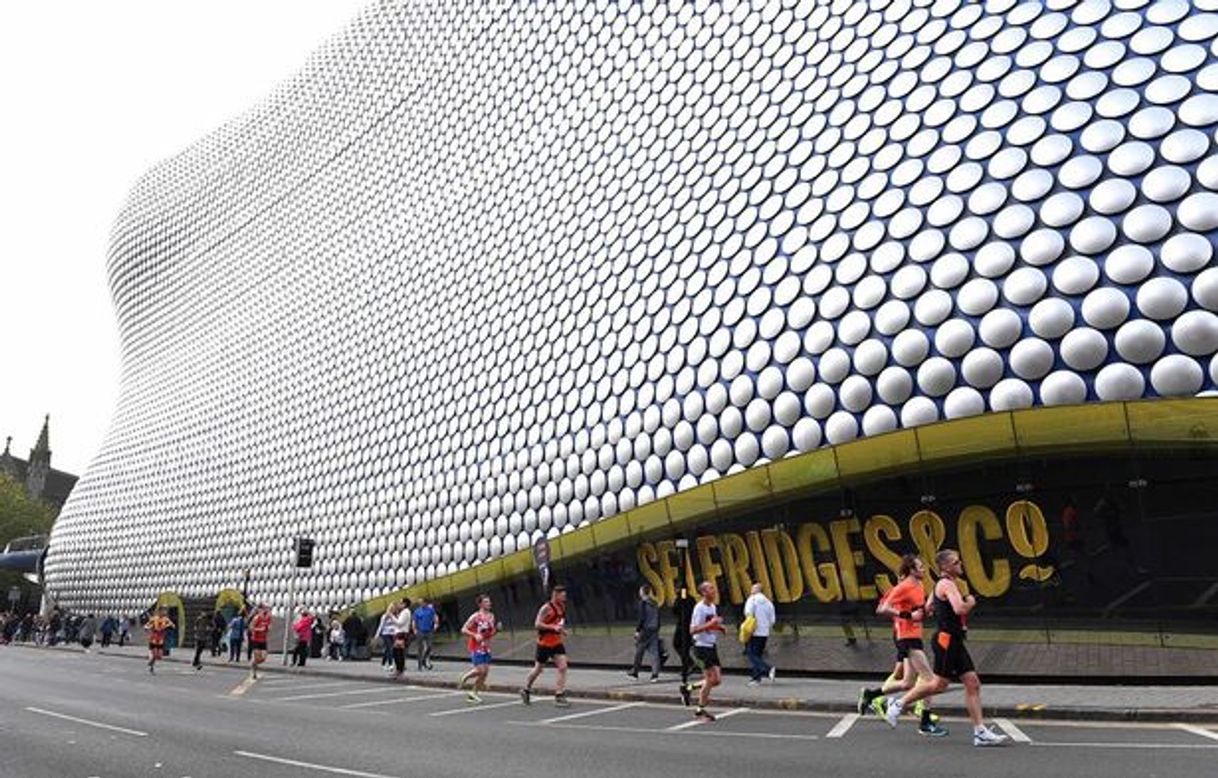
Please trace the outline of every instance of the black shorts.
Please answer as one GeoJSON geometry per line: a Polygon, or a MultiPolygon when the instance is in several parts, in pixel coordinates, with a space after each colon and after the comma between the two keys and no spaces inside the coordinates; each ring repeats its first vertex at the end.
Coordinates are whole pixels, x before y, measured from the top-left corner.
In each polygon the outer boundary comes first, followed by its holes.
{"type": "Polygon", "coordinates": [[[267,651],[267,641],[251,640],[250,643],[250,649],[253,651],[267,651]]]}
{"type": "Polygon", "coordinates": [[[959,636],[953,636],[948,633],[938,632],[934,642],[934,671],[936,675],[957,682],[961,676],[969,672],[975,671],[975,667],[965,645],[964,639],[959,636]]]}
{"type": "Polygon", "coordinates": [[[909,638],[907,639],[899,639],[895,640],[897,661],[902,661],[909,657],[909,653],[913,650],[924,651],[924,644],[921,638],[909,638]]]}
{"type": "Polygon", "coordinates": [[[704,670],[710,668],[714,668],[721,667],[721,662],[716,647],[693,646],[692,650],[692,655],[696,664],[704,670]]]}
{"type": "Polygon", "coordinates": [[[164,650],[164,643],[156,643],[150,642],[148,645],[149,650],[164,650]]]}
{"type": "Polygon", "coordinates": [[[565,656],[566,652],[565,647],[561,642],[558,645],[549,647],[540,645],[537,646],[536,651],[535,658],[538,663],[544,664],[558,656],[565,656]]]}

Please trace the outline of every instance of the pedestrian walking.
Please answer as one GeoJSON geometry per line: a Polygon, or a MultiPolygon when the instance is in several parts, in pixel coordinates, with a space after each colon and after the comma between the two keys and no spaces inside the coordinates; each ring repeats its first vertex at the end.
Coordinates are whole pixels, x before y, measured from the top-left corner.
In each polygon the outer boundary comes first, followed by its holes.
{"type": "Polygon", "coordinates": [[[527,705],[531,704],[532,685],[541,674],[546,664],[552,661],[555,665],[557,677],[554,699],[555,705],[559,707],[569,707],[570,703],[566,694],[566,683],[568,664],[563,638],[568,634],[565,621],[567,592],[565,586],[554,586],[550,599],[541,606],[535,618],[535,628],[538,634],[535,662],[520,693],[523,702],[527,705]]]}
{"type": "Polygon", "coordinates": [[[77,634],[79,641],[85,652],[89,652],[93,643],[97,627],[97,623],[94,614],[90,613],[80,623],[77,634]]]}
{"type": "MultiPolygon", "coordinates": [[[[367,637],[366,628],[361,618],[353,611],[343,622],[345,639],[343,650],[344,659],[349,661],[356,658],[356,651],[365,645],[367,637]]],[[[358,658],[365,658],[361,654],[358,658]]]]}
{"type": "Polygon", "coordinates": [[[241,657],[241,651],[247,627],[244,610],[238,612],[228,623],[227,638],[229,652],[228,657],[228,663],[240,662],[241,657]]]}
{"type": "Polygon", "coordinates": [[[396,630],[395,623],[397,603],[392,603],[382,616],[377,631],[377,635],[382,643],[382,656],[381,667],[387,672],[392,672],[393,655],[392,654],[394,637],[396,630]]]}
{"type": "Polygon", "coordinates": [[[987,728],[983,722],[979,677],[965,645],[967,619],[976,606],[974,595],[962,596],[957,582],[962,571],[959,553],[953,549],[943,549],[935,556],[941,577],[935,586],[933,607],[938,620],[938,629],[934,641],[934,679],[927,681],[920,681],[911,691],[888,704],[885,718],[889,725],[895,728],[903,709],[918,700],[945,692],[953,680],[959,680],[965,687],[965,704],[973,729],[973,746],[991,746],[1003,744],[1008,738],[987,728]]]}
{"type": "Polygon", "coordinates": [[[412,602],[408,599],[403,599],[400,604],[400,608],[395,620],[394,631],[394,644],[393,653],[394,657],[395,679],[403,676],[405,672],[405,663],[409,645],[411,641],[413,626],[413,621],[410,606],[412,602]]]}
{"type": "Polygon", "coordinates": [[[435,632],[438,625],[438,614],[435,608],[426,597],[420,599],[418,606],[413,610],[413,624],[417,648],[417,666],[419,670],[425,669],[429,670],[434,669],[431,660],[435,632]]]}
{"type": "Polygon", "coordinates": [[[650,681],[655,684],[659,681],[662,662],[662,649],[660,641],[660,610],[651,587],[644,584],[639,590],[639,600],[637,604],[637,618],[634,636],[636,648],[632,667],[628,675],[637,680],[643,658],[648,652],[652,652],[652,670],[650,681]]]}
{"type": "Polygon", "coordinates": [[[102,621],[100,626],[101,640],[101,648],[109,647],[112,641],[112,637],[115,631],[117,625],[113,616],[107,615],[102,621]]]}
{"type": "Polygon", "coordinates": [[[218,609],[213,613],[210,636],[211,640],[211,655],[214,657],[218,656],[224,651],[226,647],[224,639],[224,634],[227,628],[228,622],[223,613],[218,609]]]}
{"type": "Polygon", "coordinates": [[[486,689],[486,681],[493,658],[491,651],[491,640],[498,630],[498,624],[491,609],[492,605],[490,595],[480,594],[476,599],[478,608],[467,620],[460,631],[468,638],[467,643],[472,667],[458,680],[458,689],[463,690],[467,681],[473,680],[473,685],[467,693],[467,701],[474,704],[480,704],[483,700],[479,693],[486,689]]]}
{"type": "Polygon", "coordinates": [[[690,631],[693,641],[693,659],[702,670],[703,680],[698,684],[683,683],[680,688],[682,703],[689,707],[694,689],[698,690],[697,705],[694,712],[695,717],[704,721],[715,721],[715,716],[706,710],[712,689],[721,684],[721,664],[717,649],[718,636],[725,631],[716,607],[717,589],[711,581],[704,581],[698,588],[701,599],[694,607],[690,623],[690,631]]]}
{"type": "Polygon", "coordinates": [[[307,610],[302,610],[299,616],[291,627],[296,639],[294,655],[291,663],[293,667],[305,667],[309,657],[313,631],[314,618],[307,610]]]}
{"type": "Polygon", "coordinates": [[[746,620],[753,618],[754,624],[751,635],[747,637],[745,653],[752,669],[750,686],[758,686],[767,676],[772,682],[776,677],[776,669],[764,659],[764,654],[771,630],[776,620],[774,604],[765,596],[761,583],[753,583],[749,598],[745,601],[743,613],[746,620]]]}
{"type": "Polygon", "coordinates": [[[210,640],[213,623],[213,618],[211,614],[204,612],[197,615],[194,625],[195,654],[191,663],[196,672],[201,671],[203,667],[201,659],[202,653],[210,647],[210,640]]]}
{"type": "Polygon", "coordinates": [[[336,616],[331,619],[329,628],[328,659],[334,661],[343,661],[343,649],[346,639],[345,632],[341,622],[336,616]]]}
{"type": "Polygon", "coordinates": [[[130,637],[130,631],[133,620],[128,617],[122,617],[119,630],[119,646],[120,648],[124,647],[126,642],[130,637]]]}

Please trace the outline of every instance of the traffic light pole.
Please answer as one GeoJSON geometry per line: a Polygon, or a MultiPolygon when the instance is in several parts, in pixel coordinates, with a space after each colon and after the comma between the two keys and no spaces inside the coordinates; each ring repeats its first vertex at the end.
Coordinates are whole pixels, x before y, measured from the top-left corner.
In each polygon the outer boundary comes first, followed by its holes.
{"type": "Polygon", "coordinates": [[[288,607],[285,614],[283,640],[283,655],[282,662],[283,666],[288,666],[288,649],[289,635],[291,634],[295,603],[296,586],[298,573],[297,560],[297,547],[298,539],[293,542],[292,560],[292,572],[290,580],[288,607]]]}

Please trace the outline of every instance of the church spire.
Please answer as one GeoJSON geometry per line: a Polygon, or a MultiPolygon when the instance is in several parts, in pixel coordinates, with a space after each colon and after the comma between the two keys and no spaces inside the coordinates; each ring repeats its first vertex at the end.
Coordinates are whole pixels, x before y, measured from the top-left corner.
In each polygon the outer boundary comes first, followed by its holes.
{"type": "Polygon", "coordinates": [[[49,459],[50,452],[49,447],[49,413],[44,417],[44,424],[42,427],[38,440],[34,448],[31,452],[31,460],[32,462],[36,454],[40,454],[44,455],[49,459]]]}
{"type": "Polygon", "coordinates": [[[26,481],[26,487],[27,495],[33,499],[41,499],[50,469],[51,453],[49,446],[49,414],[47,414],[38,440],[34,448],[30,450],[26,481]]]}

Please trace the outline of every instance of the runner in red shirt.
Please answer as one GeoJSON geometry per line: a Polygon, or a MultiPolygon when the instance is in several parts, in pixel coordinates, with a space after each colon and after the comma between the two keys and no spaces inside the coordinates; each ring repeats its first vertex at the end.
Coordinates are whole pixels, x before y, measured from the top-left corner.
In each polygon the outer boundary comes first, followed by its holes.
{"type": "Polygon", "coordinates": [[[148,633],[148,640],[149,658],[148,667],[150,673],[155,673],[155,663],[163,657],[164,644],[166,631],[173,626],[172,621],[167,617],[165,608],[158,608],[154,616],[145,623],[144,628],[148,633]]]}
{"type": "Polygon", "coordinates": [[[461,631],[468,639],[467,644],[470,654],[472,668],[463,675],[458,683],[458,689],[463,689],[467,681],[474,679],[473,686],[467,694],[467,701],[476,704],[482,703],[482,699],[478,692],[486,688],[486,680],[492,660],[490,641],[498,630],[498,624],[491,609],[491,597],[486,594],[481,594],[476,598],[478,609],[466,621],[461,631]]]}
{"type": "Polygon", "coordinates": [[[257,667],[266,661],[267,645],[272,618],[269,608],[263,604],[259,604],[249,624],[250,644],[253,654],[250,667],[252,678],[257,678],[257,667]]]}

